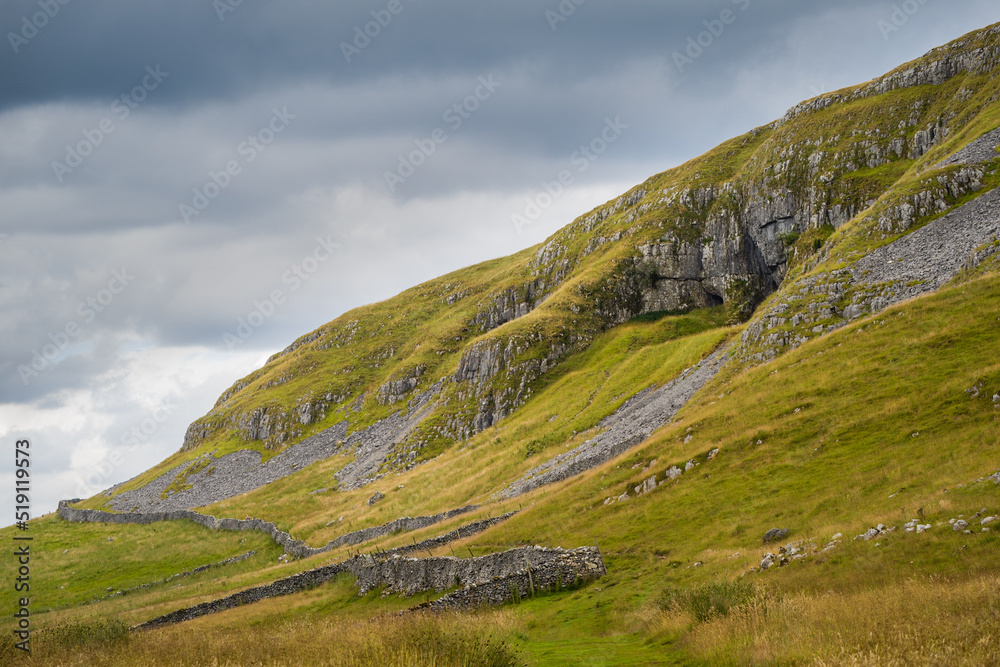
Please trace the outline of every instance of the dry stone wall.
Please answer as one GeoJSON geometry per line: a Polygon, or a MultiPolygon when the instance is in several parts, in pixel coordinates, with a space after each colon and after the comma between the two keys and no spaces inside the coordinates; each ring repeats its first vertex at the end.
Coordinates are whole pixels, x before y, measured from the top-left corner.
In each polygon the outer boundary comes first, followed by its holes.
{"type": "Polygon", "coordinates": [[[367,555],[357,556],[342,562],[310,570],[216,600],[175,611],[135,626],[134,630],[153,629],[271,598],[295,593],[314,588],[342,574],[349,573],[356,577],[360,596],[383,587],[386,594],[398,593],[409,595],[426,591],[441,592],[460,585],[463,589],[431,604],[419,607],[451,608],[503,603],[514,598],[517,590],[519,596],[544,589],[598,578],[607,573],[600,551],[595,547],[586,547],[570,550],[545,548],[536,546],[521,548],[474,558],[462,559],[452,557],[419,559],[394,556],[382,559],[367,555]]]}
{"type": "Polygon", "coordinates": [[[501,604],[529,596],[541,591],[561,589],[574,586],[582,582],[598,578],[607,573],[599,550],[594,548],[562,552],[551,559],[542,567],[528,567],[505,576],[497,577],[483,584],[471,584],[431,602],[419,605],[413,609],[447,610],[464,609],[501,604]]]}
{"type": "MultiPolygon", "coordinates": [[[[342,535],[322,547],[314,548],[282,531],[275,524],[259,519],[222,519],[188,510],[179,510],[168,512],[138,513],[114,513],[97,510],[76,509],[69,506],[80,499],[59,501],[58,512],[60,518],[69,521],[144,525],[161,521],[180,520],[189,520],[213,530],[247,531],[256,530],[267,534],[289,553],[299,557],[306,557],[329,551],[341,546],[357,544],[395,532],[416,530],[477,509],[475,505],[460,508],[436,515],[411,518],[403,517],[383,525],[367,528],[342,535]]],[[[463,527],[453,533],[465,536],[478,532],[503,519],[499,517],[463,527]]],[[[442,540],[444,536],[427,541],[428,545],[437,544],[434,540],[442,540]]]]}
{"type": "Polygon", "coordinates": [[[513,511],[496,517],[492,517],[476,522],[464,525],[453,531],[439,536],[411,544],[380,552],[383,555],[401,555],[426,551],[431,552],[435,549],[446,545],[457,540],[477,534],[512,517],[519,512],[513,511]]]}

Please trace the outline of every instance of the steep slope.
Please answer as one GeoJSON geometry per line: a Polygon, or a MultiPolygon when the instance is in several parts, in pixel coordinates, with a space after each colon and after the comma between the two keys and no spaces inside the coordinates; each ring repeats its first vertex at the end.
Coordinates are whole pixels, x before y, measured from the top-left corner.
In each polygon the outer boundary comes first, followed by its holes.
{"type": "MultiPolygon", "coordinates": [[[[241,493],[338,452],[355,459],[338,478],[343,486],[364,485],[387,471],[406,469],[503,420],[549,382],[552,368],[588,346],[600,332],[642,314],[727,304],[733,322],[744,319],[788,277],[811,298],[772,301],[746,334],[740,356],[759,362],[859,315],[917,292],[905,285],[912,277],[877,276],[845,279],[847,269],[873,250],[998,183],[991,131],[1000,123],[996,100],[997,28],[989,28],[959,40],[866,85],[829,94],[793,108],[783,119],[733,140],[687,164],[654,177],[613,202],[580,218],[539,247],[452,274],[412,289],[389,301],[353,311],[299,340],[226,392],[208,415],[190,426],[182,451],[149,473],[119,488],[109,506],[120,510],[192,507],[241,493]]],[[[968,240],[976,246],[989,242],[989,225],[968,240]]],[[[964,262],[969,244],[943,253],[964,262]]]]}
{"type": "MultiPolygon", "coordinates": [[[[786,116],[649,181],[579,219],[536,248],[460,271],[349,313],[301,339],[225,393],[210,413],[192,425],[182,451],[142,476],[78,506],[129,511],[191,508],[224,520],[261,517],[306,559],[240,562],[233,578],[203,574],[76,609],[114,576],[89,552],[88,594],[58,590],[71,568],[48,546],[42,572],[48,623],[121,615],[132,625],[248,590],[366,553],[381,568],[386,549],[435,558],[491,554],[530,545],[571,548],[598,543],[607,571],[600,582],[535,597],[485,619],[500,629],[499,646],[522,646],[536,664],[574,664],[597,657],[618,664],[694,659],[716,663],[824,661],[847,664],[996,662],[1000,614],[984,594],[999,582],[990,519],[1000,513],[996,447],[1000,439],[1000,370],[996,357],[1000,294],[1000,160],[999,26],[966,36],[868,84],[826,95],[793,108],[786,116]],[[790,530],[780,543],[761,545],[766,530],[790,530]],[[844,612],[865,604],[867,626],[844,612]]],[[[413,607],[413,599],[359,595],[351,582],[335,580],[323,587],[193,620],[185,632],[212,632],[221,646],[243,645],[237,627],[260,623],[251,640],[295,630],[294,620],[365,618],[413,607]]],[[[52,544],[94,544],[111,528],[46,519],[37,526],[52,544]]],[[[229,545],[225,533],[171,521],[170,540],[229,545]]],[[[131,586],[170,543],[145,533],[149,546],[120,575],[131,586]]],[[[171,641],[184,656],[183,631],[158,630],[133,641],[133,649],[155,661],[156,641],[171,641]]],[[[281,646],[278,659],[295,662],[294,646],[281,646]]],[[[233,663],[255,659],[228,647],[233,663]]]]}
{"type": "MultiPolygon", "coordinates": [[[[631,451],[592,472],[533,491],[515,501],[493,506],[493,514],[523,505],[523,511],[493,529],[433,550],[434,557],[471,550],[476,556],[524,544],[599,544],[609,573],[600,582],[581,589],[524,600],[511,617],[488,615],[483,627],[505,628],[496,640],[522,646],[532,664],[579,664],[596,657],[610,664],[680,660],[679,651],[715,664],[754,663],[803,661],[821,657],[831,664],[874,664],[989,664],[997,659],[996,646],[979,640],[1000,630],[1000,614],[978,591],[995,592],[997,536],[983,520],[1000,514],[997,456],[1000,439],[1000,365],[995,357],[1000,276],[995,270],[858,321],[754,369],[726,368],[680,413],[680,418],[631,451]],[[690,610],[701,594],[737,610],[703,617],[690,610]],[[780,543],[761,545],[761,537],[772,527],[791,531],[780,543]],[[888,530],[872,540],[851,539],[882,523],[888,530]],[[665,473],[689,462],[694,466],[670,480],[665,473]],[[967,521],[972,533],[952,529],[950,519],[967,521]],[[776,555],[774,568],[759,571],[767,552],[776,555]],[[911,521],[931,526],[919,533],[904,529],[911,521]],[[739,612],[742,595],[752,604],[739,612]]],[[[244,553],[255,534],[212,532],[190,523],[162,524],[158,535],[150,527],[68,523],[51,518],[36,521],[38,594],[49,610],[38,618],[43,627],[95,618],[121,618],[132,624],[349,557],[349,544],[321,555],[285,564],[259,560],[187,577],[80,607],[80,601],[107,596],[106,587],[152,583],[178,571],[244,553]],[[194,558],[184,552],[199,544],[222,550],[194,558]],[[191,565],[170,565],[163,553],[191,565]],[[115,559],[101,558],[101,550],[114,550],[115,559]],[[83,567],[87,579],[72,578],[83,567]]],[[[173,651],[192,660],[218,649],[238,663],[253,661],[236,648],[247,643],[279,651],[273,640],[305,622],[314,632],[272,655],[290,661],[317,649],[316,629],[333,617],[341,624],[409,607],[422,598],[359,596],[348,580],[311,591],[198,619],[179,629],[173,651]],[[248,623],[259,624],[256,634],[240,634],[248,623]]],[[[342,494],[368,511],[390,516],[404,506],[451,501],[449,482],[477,461],[489,477],[522,429],[537,434],[531,403],[504,424],[473,437],[465,451],[447,454],[398,478],[405,488],[376,482],[386,499],[367,507],[365,489],[342,494]]],[[[138,652],[155,664],[170,664],[155,653],[175,635],[166,630],[135,637],[126,649],[96,643],[82,655],[122,657],[138,652]]],[[[319,513],[289,478],[255,509],[271,508],[277,518],[319,513]]],[[[444,522],[415,532],[386,534],[363,545],[365,552],[400,547],[450,529],[444,522]]],[[[253,495],[229,501],[237,513],[254,504],[253,495]]],[[[536,407],[546,417],[555,403],[536,407]]],[[[389,616],[379,622],[391,629],[396,622],[389,616]]]]}

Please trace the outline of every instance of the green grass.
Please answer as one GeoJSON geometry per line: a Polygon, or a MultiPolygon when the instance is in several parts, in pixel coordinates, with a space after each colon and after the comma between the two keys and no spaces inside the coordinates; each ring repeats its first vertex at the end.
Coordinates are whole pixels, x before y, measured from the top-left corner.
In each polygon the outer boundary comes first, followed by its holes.
{"type": "Polygon", "coordinates": [[[733,610],[751,603],[759,597],[759,590],[748,581],[741,579],[733,581],[711,582],[688,590],[666,589],[656,603],[665,610],[679,609],[690,614],[696,622],[704,622],[719,616],[726,616],[733,610]]]}
{"type": "MultiPolygon", "coordinates": [[[[461,447],[411,471],[373,484],[359,491],[316,494],[310,492],[329,486],[332,475],[342,464],[334,460],[322,462],[253,492],[204,508],[205,513],[239,518],[265,515],[296,537],[318,547],[342,533],[384,523],[404,515],[434,514],[461,506],[488,502],[502,486],[572,443],[578,444],[591,435],[595,426],[640,389],[667,382],[711,352],[730,334],[718,325],[725,316],[724,309],[718,308],[625,325],[599,336],[589,348],[559,366],[530,402],[505,422],[478,435],[461,447]],[[385,499],[371,507],[365,502],[376,490],[385,494],[385,499]],[[529,446],[534,449],[532,456],[524,456],[529,446]],[[467,472],[456,479],[457,470],[467,472]]],[[[433,528],[433,535],[445,532],[446,523],[433,528]]],[[[461,522],[470,521],[482,513],[463,515],[461,522]]],[[[517,507],[508,504],[494,514],[517,507]]]]}
{"type": "MultiPolygon", "coordinates": [[[[997,314],[975,305],[1000,302],[1000,276],[992,275],[904,305],[813,342],[763,367],[720,375],[680,417],[644,445],[595,471],[519,498],[526,509],[518,516],[467,543],[479,552],[528,543],[569,546],[599,543],[607,561],[609,576],[579,589],[529,599],[514,607],[519,620],[510,636],[531,664],[558,664],[580,659],[609,664],[650,664],[655,656],[685,664],[689,644],[714,614],[698,612],[728,599],[727,615],[739,617],[747,601],[736,578],[758,563],[765,549],[759,538],[770,527],[790,527],[789,541],[813,538],[820,547],[837,531],[847,538],[832,552],[750,577],[763,588],[765,601],[789,595],[823,596],[830,589],[856,596],[875,586],[894,591],[912,577],[932,575],[963,581],[996,572],[997,533],[967,536],[951,531],[946,520],[985,507],[1000,511],[1000,486],[971,482],[995,471],[1000,419],[990,397],[1000,389],[1000,369],[992,354],[997,314]],[[602,499],[642,480],[638,467],[658,458],[658,470],[716,447],[722,452],[673,483],[642,497],[604,507],[602,499]],[[900,525],[920,508],[935,528],[920,536],[896,532],[874,544],[849,539],[877,523],[900,525]],[[690,626],[660,628],[651,624],[668,589],[697,620],[690,626]],[[973,399],[963,390],[982,381],[982,397],[973,399]]],[[[624,354],[631,336],[624,329],[603,342],[610,353],[624,354]]],[[[250,612],[267,619],[271,609],[299,608],[292,599],[250,612]]],[[[430,468],[424,474],[427,485],[442,484],[430,468]]],[[[319,603],[329,597],[314,591],[306,597],[319,603]]],[[[451,467],[442,462],[436,475],[450,476],[451,467]]]]}
{"type": "MultiPolygon", "coordinates": [[[[996,574],[997,533],[968,536],[950,530],[946,520],[984,508],[1000,511],[1000,486],[971,483],[995,470],[1000,420],[991,398],[1000,388],[1000,367],[993,354],[998,313],[981,305],[1000,303],[1000,276],[989,275],[898,307],[830,335],[756,369],[723,371],[672,424],[640,447],[601,468],[519,499],[526,509],[519,516],[465,543],[478,553],[528,543],[569,546],[599,543],[610,574],[579,589],[527,599],[512,608],[517,618],[503,635],[530,664],[671,664],[717,664],[745,644],[743,625],[755,607],[731,592],[739,576],[758,563],[765,549],[759,538],[769,527],[790,527],[789,540],[814,539],[821,547],[837,531],[847,538],[834,551],[749,577],[764,592],[756,600],[780,616],[791,598],[805,609],[824,608],[830,589],[843,596],[864,596],[874,588],[893,596],[915,577],[947,577],[955,590],[978,577],[996,574]],[[602,499],[641,480],[640,466],[658,458],[658,470],[719,447],[720,455],[648,495],[605,506],[602,499]],[[898,526],[920,509],[935,528],[921,536],[896,532],[874,544],[849,539],[877,522],[898,526]],[[688,602],[677,619],[662,610],[663,591],[676,591],[688,602]],[[726,615],[691,611],[721,597],[730,603],[726,615]],[[703,636],[723,632],[722,653],[705,653],[703,636]],[[980,383],[982,395],[975,400],[963,390],[980,383]]],[[[242,551],[254,533],[218,534],[184,522],[147,527],[64,524],[50,518],[34,523],[49,555],[75,543],[92,567],[103,550],[123,547],[114,584],[152,579],[242,551]],[[126,565],[135,546],[119,533],[147,531],[159,546],[186,544],[195,534],[223,542],[211,556],[199,554],[148,572],[126,565]]],[[[42,599],[60,599],[58,612],[39,613],[42,627],[109,615],[137,620],[319,564],[320,558],[281,567],[249,563],[241,576],[206,575],[181,587],[75,607],[111,581],[111,567],[78,592],[57,588],[70,563],[38,571],[42,599]]],[[[221,638],[239,623],[268,624],[272,618],[352,617],[420,601],[352,595],[350,581],[196,621],[221,638]]],[[[668,345],[650,331],[664,320],[611,331],[575,373],[609,358],[636,359],[643,350],[668,345]]],[[[477,457],[483,476],[522,460],[510,442],[500,448],[483,433],[463,452],[477,457]]],[[[405,484],[428,492],[426,503],[448,495],[440,479],[455,479],[447,456],[408,474],[423,480],[405,484]]],[[[532,403],[513,419],[529,419],[532,403]]],[[[392,536],[381,543],[404,542],[409,536],[392,536]]],[[[539,416],[558,403],[537,406],[539,416]]],[[[693,338],[717,335],[714,328],[693,338]]],[[[442,524],[424,533],[445,532],[442,524]]],[[[50,555],[38,563],[56,563],[50,555]]]]}
{"type": "Polygon", "coordinates": [[[565,484],[561,492],[537,492],[533,509],[488,533],[492,543],[509,544],[543,536],[548,544],[600,544],[608,561],[609,576],[590,589],[615,590],[606,604],[587,604],[591,623],[619,633],[635,629],[619,616],[654,599],[664,587],[689,589],[734,578],[759,562],[764,551],[759,538],[770,527],[790,527],[790,540],[815,539],[821,547],[837,531],[848,538],[831,556],[798,563],[760,577],[767,585],[790,591],[859,591],[870,585],[897,586],[916,573],[965,578],[996,571],[994,533],[969,538],[951,531],[946,520],[987,507],[1000,512],[1000,486],[970,483],[997,469],[1000,418],[990,399],[1000,388],[1000,370],[994,357],[996,311],[984,311],[980,304],[1000,303],[1000,277],[994,276],[905,305],[808,345],[766,366],[716,380],[682,416],[681,422],[662,430],[646,446],[599,470],[565,484]],[[604,506],[603,499],[642,481],[637,467],[655,458],[664,466],[710,448],[721,447],[721,454],[673,484],[631,501],[604,506]],[[900,525],[921,507],[928,523],[944,524],[921,536],[894,533],[881,547],[849,541],[875,523],[900,525]],[[971,399],[963,390],[982,380],[990,398],[971,399]]]}
{"type": "MultiPolygon", "coordinates": [[[[498,636],[497,622],[506,620],[497,615],[482,618],[472,617],[418,615],[333,621],[320,613],[259,623],[250,621],[233,627],[208,627],[216,643],[210,647],[191,636],[189,628],[169,628],[125,636],[115,635],[109,638],[106,626],[97,624],[78,624],[41,633],[33,641],[32,659],[43,664],[133,665],[221,664],[228,665],[311,665],[324,666],[385,665],[389,667],[408,667],[412,665],[511,667],[523,664],[516,648],[498,636]]],[[[0,656],[8,657],[8,643],[5,637],[0,643],[0,656]]]]}
{"type": "MultiPolygon", "coordinates": [[[[161,596],[178,582],[185,589],[259,569],[275,561],[281,549],[262,533],[215,532],[188,521],[160,523],[153,526],[68,523],[51,515],[31,521],[31,590],[32,612],[39,615],[73,608],[86,614],[94,601],[106,597],[109,593],[159,581],[204,565],[213,564],[253,550],[258,554],[241,562],[197,574],[149,589],[152,595],[161,596]]],[[[8,581],[12,578],[13,559],[4,559],[2,574],[8,581]]],[[[3,611],[13,613],[14,596],[4,596],[3,611]]],[[[12,544],[13,528],[0,530],[0,538],[12,544]]],[[[131,596],[112,599],[111,606],[131,596]]]]}

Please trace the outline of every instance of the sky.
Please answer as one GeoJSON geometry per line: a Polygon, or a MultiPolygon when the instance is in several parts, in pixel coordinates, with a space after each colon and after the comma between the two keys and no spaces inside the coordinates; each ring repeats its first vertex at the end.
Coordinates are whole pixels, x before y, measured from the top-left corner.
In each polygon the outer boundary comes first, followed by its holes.
{"type": "Polygon", "coordinates": [[[0,526],[14,523],[14,451],[17,440],[30,441],[31,516],[55,510],[58,499],[86,497],[142,472],[180,448],[187,425],[207,412],[225,389],[300,336],[358,305],[375,302],[435,276],[534,245],[592,208],[726,140],[775,119],[801,100],[868,80],[970,31],[1000,21],[1000,6],[993,0],[816,1],[790,0],[394,0],[323,2],[296,0],[4,0],[0,8],[0,439],[0,526]],[[565,169],[573,175],[565,188],[551,185],[565,169]]]}

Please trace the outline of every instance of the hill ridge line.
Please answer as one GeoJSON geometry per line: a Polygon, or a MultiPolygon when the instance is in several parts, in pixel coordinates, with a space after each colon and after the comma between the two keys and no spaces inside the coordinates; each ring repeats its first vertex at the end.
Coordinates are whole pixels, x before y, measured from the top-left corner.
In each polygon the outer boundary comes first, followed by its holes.
{"type": "Polygon", "coordinates": [[[261,453],[251,449],[243,449],[223,455],[186,479],[190,487],[165,498],[161,497],[182,471],[192,465],[193,461],[186,461],[168,470],[143,486],[112,497],[109,502],[114,510],[127,511],[134,508],[146,511],[189,510],[193,507],[204,506],[255,490],[297,472],[314,463],[328,459],[341,452],[354,450],[355,459],[335,476],[344,488],[359,488],[384,476],[378,472],[386,454],[429,414],[428,410],[440,390],[439,383],[416,397],[409,411],[400,411],[348,436],[349,422],[341,421],[291,446],[263,463],[261,453]],[[211,478],[212,484],[203,483],[211,478]]]}

